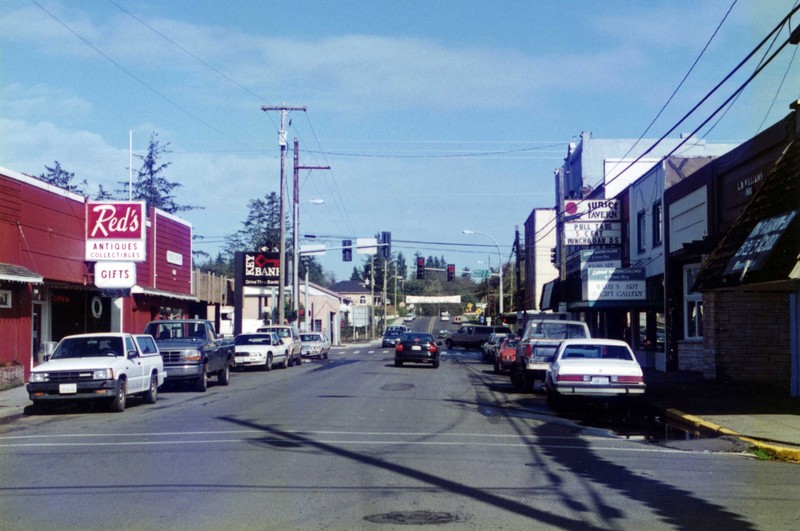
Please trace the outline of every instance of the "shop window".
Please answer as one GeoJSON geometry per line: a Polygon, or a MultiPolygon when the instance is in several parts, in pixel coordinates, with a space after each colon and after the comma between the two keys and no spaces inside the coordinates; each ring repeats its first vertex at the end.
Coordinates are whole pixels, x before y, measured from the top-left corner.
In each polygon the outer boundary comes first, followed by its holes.
{"type": "Polygon", "coordinates": [[[694,281],[700,270],[700,264],[684,266],[683,279],[684,319],[684,335],[685,339],[702,339],[703,335],[703,306],[702,293],[691,291],[694,281]]]}
{"type": "Polygon", "coordinates": [[[646,249],[646,211],[642,209],[637,215],[637,248],[639,253],[643,253],[646,249]]]}
{"type": "Polygon", "coordinates": [[[653,248],[662,245],[663,237],[663,206],[660,200],[653,205],[652,214],[653,212],[652,219],[653,223],[652,228],[652,233],[653,248]]]}

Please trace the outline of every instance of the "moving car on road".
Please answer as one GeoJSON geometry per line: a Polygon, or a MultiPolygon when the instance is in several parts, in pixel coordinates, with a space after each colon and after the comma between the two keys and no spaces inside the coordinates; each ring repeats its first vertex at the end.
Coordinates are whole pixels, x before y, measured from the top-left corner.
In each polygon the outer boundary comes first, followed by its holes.
{"type": "Polygon", "coordinates": [[[382,338],[382,348],[388,348],[395,347],[402,336],[405,332],[397,329],[387,329],[382,338]]]}
{"type": "Polygon", "coordinates": [[[301,357],[324,359],[328,358],[331,345],[330,341],[324,333],[318,332],[307,332],[300,334],[301,346],[301,357]]]}
{"type": "Polygon", "coordinates": [[[551,364],[547,371],[545,383],[548,401],[552,406],[557,407],[562,403],[565,397],[582,397],[586,398],[609,397],[636,397],[645,393],[646,386],[643,379],[643,372],[628,344],[623,341],[606,339],[587,339],[564,340],[559,344],[551,364]]]}
{"type": "Polygon", "coordinates": [[[442,342],[436,342],[432,334],[415,332],[410,332],[402,335],[395,348],[395,366],[400,367],[405,362],[430,363],[433,368],[438,368],[440,361],[440,351],[438,347],[442,342]]]}

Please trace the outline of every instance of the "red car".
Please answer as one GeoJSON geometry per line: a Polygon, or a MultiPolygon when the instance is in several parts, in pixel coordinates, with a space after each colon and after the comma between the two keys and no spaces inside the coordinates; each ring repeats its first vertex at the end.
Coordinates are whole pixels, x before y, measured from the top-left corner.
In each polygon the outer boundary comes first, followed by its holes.
{"type": "Polygon", "coordinates": [[[516,355],[516,351],[520,338],[518,337],[507,337],[502,340],[497,350],[494,360],[494,370],[496,374],[510,369],[514,363],[516,355]]]}

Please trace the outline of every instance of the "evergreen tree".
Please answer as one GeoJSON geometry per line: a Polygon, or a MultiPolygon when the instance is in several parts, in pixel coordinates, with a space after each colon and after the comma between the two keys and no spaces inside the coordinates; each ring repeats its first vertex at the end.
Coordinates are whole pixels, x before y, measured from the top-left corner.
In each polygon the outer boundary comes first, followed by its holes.
{"type": "Polygon", "coordinates": [[[85,190],[88,185],[85,179],[77,184],[72,183],[75,176],[73,172],[69,172],[63,169],[58,161],[56,160],[53,167],[49,167],[45,165],[46,173],[39,174],[39,179],[47,183],[71,192],[86,195],[85,190]]]}
{"type": "MultiPolygon", "coordinates": [[[[171,214],[194,209],[199,207],[179,205],[176,201],[175,192],[182,184],[166,179],[165,172],[173,164],[169,162],[162,162],[164,155],[171,152],[168,149],[169,143],[161,145],[157,133],[153,131],[149,141],[147,154],[135,156],[143,162],[140,168],[136,173],[136,178],[132,185],[131,197],[135,200],[145,201],[147,210],[154,207],[171,214]]],[[[123,198],[128,195],[128,181],[118,181],[124,187],[116,192],[123,198]]]]}

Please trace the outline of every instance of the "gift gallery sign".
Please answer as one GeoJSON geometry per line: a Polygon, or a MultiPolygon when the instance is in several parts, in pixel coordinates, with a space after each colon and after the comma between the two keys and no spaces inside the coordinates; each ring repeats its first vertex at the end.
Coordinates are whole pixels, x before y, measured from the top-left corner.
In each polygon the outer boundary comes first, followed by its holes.
{"type": "Polygon", "coordinates": [[[86,208],[86,237],[85,260],[92,261],[143,262],[146,258],[145,203],[141,201],[88,201],[86,208]]]}

